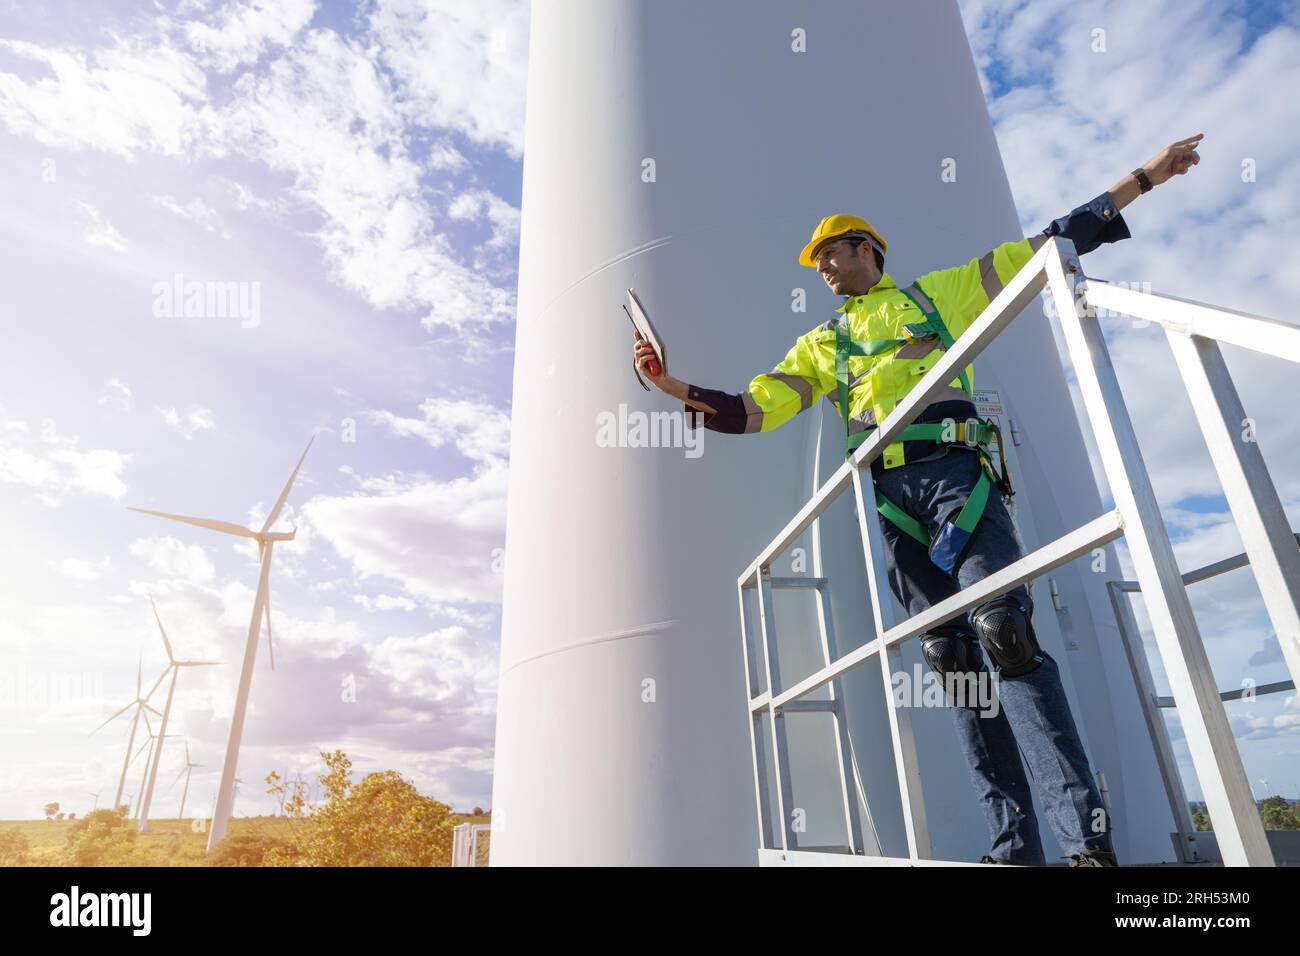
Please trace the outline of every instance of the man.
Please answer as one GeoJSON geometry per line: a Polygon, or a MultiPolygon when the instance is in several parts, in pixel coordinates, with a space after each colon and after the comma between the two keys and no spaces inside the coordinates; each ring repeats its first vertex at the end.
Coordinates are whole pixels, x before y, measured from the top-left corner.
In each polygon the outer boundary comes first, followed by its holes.
{"type": "MultiPolygon", "coordinates": [[[[868,221],[847,214],[824,217],[800,257],[801,264],[816,268],[833,293],[846,297],[844,315],[802,335],[774,371],[756,376],[745,393],[735,394],[689,385],[667,374],[649,375],[652,348],[637,336],[634,342],[634,367],[661,390],[702,413],[706,429],[735,434],[771,431],[826,396],[844,418],[849,451],[861,444],[1051,235],[1071,239],[1080,255],[1131,235],[1119,212],[1136,197],[1197,165],[1200,134],[1170,145],[1097,198],[1055,221],[1033,238],[1005,243],[965,265],[929,273],[903,291],[883,269],[887,243],[868,221]]],[[[950,708],[993,844],[981,863],[1044,864],[1033,807],[1017,745],[1023,747],[1055,835],[1076,866],[1117,866],[1105,812],[1065,696],[1056,662],[1037,642],[1031,620],[1033,604],[1024,584],[922,634],[922,656],[948,687],[987,671],[981,649],[991,658],[999,678],[999,710],[982,714],[975,702],[950,708]]],[[[987,460],[989,432],[978,423],[971,385],[973,370],[969,365],[872,464],[891,589],[911,616],[1024,557],[1016,530],[1001,495],[988,493],[994,483],[1006,494],[1010,488],[987,460]]]]}

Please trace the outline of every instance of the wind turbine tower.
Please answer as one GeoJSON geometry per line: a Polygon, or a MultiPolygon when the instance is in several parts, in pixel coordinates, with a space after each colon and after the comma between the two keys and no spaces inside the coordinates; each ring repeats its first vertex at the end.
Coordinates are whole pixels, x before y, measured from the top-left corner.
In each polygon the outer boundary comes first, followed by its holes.
{"type": "Polygon", "coordinates": [[[192,517],[138,508],[132,510],[241,537],[250,538],[257,542],[259,553],[259,577],[251,614],[240,677],[214,813],[206,852],[211,852],[224,836],[228,820],[233,811],[236,773],[262,618],[266,618],[271,668],[274,664],[270,611],[269,580],[273,546],[277,542],[294,540],[296,529],[285,532],[270,531],[283,510],[300,468],[311,446],[310,440],[259,532],[227,521],[192,517]]]}

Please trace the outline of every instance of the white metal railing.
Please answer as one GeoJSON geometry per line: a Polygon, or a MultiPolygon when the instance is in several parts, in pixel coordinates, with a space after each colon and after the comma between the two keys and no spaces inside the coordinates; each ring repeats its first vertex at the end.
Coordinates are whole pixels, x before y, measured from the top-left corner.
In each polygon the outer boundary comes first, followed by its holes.
{"type": "MultiPolygon", "coordinates": [[[[1156,757],[1175,825],[1174,841],[1179,862],[1198,863],[1206,861],[1198,845],[1197,833],[1167,729],[1159,710],[1175,706],[1173,698],[1157,695],[1136,619],[1125,593],[1140,593],[1140,585],[1135,581],[1109,581],[1107,587],[1127,659],[1133,674],[1145,723],[1154,745],[1156,757]]],[[[1182,574],[1183,585],[1191,585],[1250,564],[1248,556],[1243,553],[1182,574]]],[[[1226,701],[1290,691],[1296,688],[1295,681],[1281,681],[1220,693],[1220,699],[1226,701]]],[[[1300,533],[1294,538],[1300,546],[1300,533]]]]}
{"type": "Polygon", "coordinates": [[[737,579],[759,833],[759,862],[777,862],[800,850],[793,824],[785,713],[829,712],[835,724],[848,856],[859,863],[922,865],[933,862],[909,709],[897,705],[889,688],[905,642],[995,596],[1125,535],[1178,712],[1225,864],[1275,865],[1094,309],[1099,306],[1160,324],[1167,333],[1294,681],[1300,684],[1300,553],[1256,443],[1234,439],[1245,416],[1218,347],[1219,340],[1300,363],[1300,326],[1174,298],[1136,292],[1085,278],[1071,241],[1049,239],[868,439],[821,486],[737,579]],[[863,472],[906,426],[1036,298],[1048,287],[1116,507],[934,606],[887,628],[884,616],[890,593],[873,497],[863,491],[863,472]],[[880,662],[908,848],[908,858],[866,857],[857,799],[849,795],[851,753],[840,684],[843,675],[874,657],[880,662]],[[873,617],[873,640],[839,657],[831,630],[826,578],[772,578],[771,566],[851,484],[855,499],[873,617]],[[774,637],[773,588],[813,587],[817,593],[823,667],[786,689],[782,684],[774,637]],[[753,650],[746,620],[746,590],[757,591],[759,648],[753,650]],[[768,724],[779,834],[773,834],[763,722],[768,724]],[[804,700],[825,686],[830,699],[804,700]]]}
{"type": "Polygon", "coordinates": [[[487,865],[485,849],[490,835],[490,824],[480,824],[462,823],[453,827],[452,866],[470,867],[487,865]]]}

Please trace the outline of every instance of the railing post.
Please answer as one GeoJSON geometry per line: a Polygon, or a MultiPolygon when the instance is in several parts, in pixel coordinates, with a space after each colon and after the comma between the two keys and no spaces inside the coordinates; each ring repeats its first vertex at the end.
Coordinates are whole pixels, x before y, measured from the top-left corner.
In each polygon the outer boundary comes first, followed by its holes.
{"type": "Polygon", "coordinates": [[[893,672],[901,670],[901,652],[897,645],[885,649],[883,639],[885,628],[883,609],[891,594],[884,565],[884,549],[876,515],[874,488],[869,500],[864,493],[861,469],[854,467],[852,478],[873,616],[874,639],[882,644],[878,655],[881,665],[885,697],[910,859],[931,859],[933,855],[926,815],[922,783],[909,709],[896,707],[892,683],[893,672]]]}
{"type": "Polygon", "coordinates": [[[797,840],[789,814],[792,809],[793,799],[788,760],[788,748],[785,730],[784,716],[771,702],[780,691],[779,662],[774,640],[775,632],[770,569],[760,565],[757,575],[760,630],[769,697],[769,702],[765,709],[769,717],[772,744],[778,816],[780,820],[781,850],[797,850],[797,840]]]}
{"type": "MultiPolygon", "coordinates": [[[[849,737],[846,704],[843,691],[843,682],[838,678],[830,682],[829,693],[832,706],[830,714],[834,727],[839,768],[841,798],[850,853],[861,854],[864,850],[864,841],[858,805],[859,797],[866,805],[866,794],[859,794],[856,777],[853,771],[851,743],[849,737]]],[[[823,661],[823,666],[829,666],[838,656],[830,607],[827,579],[822,578],[822,583],[815,588],[818,620],[823,661]]]]}
{"type": "Polygon", "coordinates": [[[750,735],[759,841],[759,850],[772,848],[773,842],[770,815],[770,802],[767,790],[768,775],[767,764],[762,743],[762,727],[763,711],[754,711],[753,706],[755,689],[759,682],[756,654],[751,653],[751,640],[746,615],[744,581],[737,583],[741,628],[742,650],[745,666],[746,694],[746,720],[750,735]]]}
{"type": "Polygon", "coordinates": [[[1056,254],[1046,258],[1047,280],[1110,488],[1124,521],[1126,535],[1157,642],[1225,864],[1269,866],[1275,865],[1175,558],[1104,339],[1096,319],[1081,315],[1082,271],[1071,242],[1055,238],[1056,254]]]}
{"type": "Polygon", "coordinates": [[[1154,684],[1138,627],[1127,598],[1117,582],[1110,581],[1107,586],[1124,650],[1133,675],[1144,720],[1155,750],[1157,765],[1162,777],[1174,822],[1178,842],[1177,853],[1180,862],[1193,863],[1200,861],[1196,840],[1194,823],[1163,718],[1158,708],[1154,684]]]}
{"type": "Polygon", "coordinates": [[[1165,328],[1168,339],[1234,519],[1293,682],[1300,688],[1300,551],[1266,465],[1217,342],[1165,328]]]}

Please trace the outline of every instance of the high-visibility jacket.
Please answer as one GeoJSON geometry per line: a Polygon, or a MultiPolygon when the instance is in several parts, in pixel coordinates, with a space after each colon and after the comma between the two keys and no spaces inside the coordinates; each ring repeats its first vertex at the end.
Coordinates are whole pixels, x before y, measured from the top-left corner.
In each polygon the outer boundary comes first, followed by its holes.
{"type": "MultiPolygon", "coordinates": [[[[747,433],[773,431],[825,396],[838,408],[836,372],[836,322],[847,321],[852,339],[861,342],[897,341],[876,354],[849,357],[849,432],[854,435],[883,421],[942,356],[942,344],[936,336],[909,339],[903,327],[923,321],[924,316],[887,273],[866,294],[850,297],[838,310],[844,318],[832,319],[800,336],[783,360],[773,370],[754,377],[742,397],[744,418],[733,430],[747,433]]],[[[1002,244],[966,264],[921,275],[916,282],[937,308],[954,339],[964,332],[1047,239],[1041,235],[1002,244]]],[[[882,456],[885,469],[905,465],[902,440],[886,446],[882,456]]],[[[970,398],[956,377],[931,402],[970,398]]],[[[965,367],[967,382],[973,387],[973,367],[965,367]]]]}

